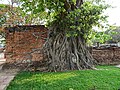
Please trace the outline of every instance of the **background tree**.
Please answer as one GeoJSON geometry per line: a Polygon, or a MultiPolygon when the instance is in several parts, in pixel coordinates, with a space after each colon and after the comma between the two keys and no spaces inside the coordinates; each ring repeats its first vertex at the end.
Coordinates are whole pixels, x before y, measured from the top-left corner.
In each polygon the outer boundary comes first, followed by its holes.
{"type": "Polygon", "coordinates": [[[103,16],[102,14],[104,10],[109,6],[103,3],[102,0],[93,1],[93,0],[89,1],[91,0],[82,1],[84,0],[29,0],[21,0],[22,4],[22,9],[26,11],[24,12],[34,15],[38,15],[42,13],[43,13],[47,14],[42,19],[47,21],[47,26],[49,27],[49,31],[47,39],[45,45],[44,50],[46,51],[48,60],[48,69],[51,71],[57,71],[70,70],[79,69],[77,70],[86,69],[94,69],[94,60],[90,53],[89,52],[86,47],[88,40],[90,40],[92,38],[92,34],[94,34],[92,28],[93,26],[97,26],[101,27],[101,22],[107,21],[106,20],[106,16],[103,16]]]}
{"type": "MultiPolygon", "coordinates": [[[[107,42],[107,41],[112,39],[112,36],[111,38],[112,32],[110,36],[110,34],[106,33],[108,30],[107,31],[95,32],[95,35],[93,39],[92,37],[92,42],[91,40],[92,44],[98,43],[96,44],[105,43],[107,42]]],[[[113,34],[115,32],[113,32],[112,30],[113,34]]],[[[99,45],[96,46],[99,47],[99,45]]]]}
{"type": "Polygon", "coordinates": [[[117,42],[115,43],[120,42],[120,27],[118,26],[113,26],[109,28],[105,33],[111,37],[113,39],[107,40],[108,43],[113,42],[117,42]]]}
{"type": "Polygon", "coordinates": [[[6,21],[6,17],[3,12],[3,8],[5,8],[5,5],[4,4],[0,4],[0,28],[6,21]]]}
{"type": "Polygon", "coordinates": [[[7,2],[10,4],[0,4],[0,42],[1,40],[2,44],[5,44],[5,35],[4,28],[7,27],[19,25],[25,25],[38,24],[42,24],[43,21],[41,21],[41,18],[45,16],[45,15],[44,11],[42,14],[28,14],[23,11],[22,10],[20,7],[20,1],[18,0],[11,0],[11,2],[7,2]]]}
{"type": "Polygon", "coordinates": [[[12,5],[0,4],[0,8],[1,8],[0,12],[0,16],[5,18],[1,18],[2,20],[0,22],[1,22],[1,26],[5,27],[8,26],[12,26],[20,24],[21,21],[22,23],[22,19],[20,15],[20,9],[17,8],[19,7],[15,7],[12,5]]]}

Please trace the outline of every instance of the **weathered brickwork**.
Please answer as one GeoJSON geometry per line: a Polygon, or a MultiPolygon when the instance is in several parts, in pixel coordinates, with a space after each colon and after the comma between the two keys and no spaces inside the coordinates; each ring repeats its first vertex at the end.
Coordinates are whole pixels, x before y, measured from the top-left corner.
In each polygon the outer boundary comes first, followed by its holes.
{"type": "MultiPolygon", "coordinates": [[[[7,28],[5,29],[6,33],[6,48],[5,53],[6,61],[9,63],[16,62],[20,63],[22,62],[24,63],[32,61],[37,61],[44,60],[43,57],[44,55],[42,51],[38,51],[36,50],[42,48],[43,44],[45,43],[45,39],[47,36],[47,31],[48,31],[44,26],[38,25],[33,25],[31,26],[18,26],[7,28]],[[33,52],[34,50],[35,52],[30,54],[30,52],[33,52]]],[[[103,49],[99,50],[97,49],[93,49],[91,53],[92,53],[93,57],[96,59],[99,64],[120,64],[120,48],[116,47],[112,47],[108,49],[103,49]]]]}
{"type": "Polygon", "coordinates": [[[44,26],[40,25],[34,25],[30,26],[17,26],[9,28],[4,29],[6,30],[6,53],[5,51],[6,62],[12,63],[13,62],[28,62],[32,60],[33,61],[43,60],[43,55],[42,51],[35,51],[35,50],[42,48],[43,45],[45,41],[45,39],[47,36],[47,30],[44,26]],[[33,52],[34,50],[35,52],[31,54],[29,53],[32,52],[33,52]]]}
{"type": "Polygon", "coordinates": [[[93,49],[92,52],[93,57],[96,59],[99,64],[109,64],[107,65],[112,64],[120,64],[120,48],[118,47],[112,47],[108,49],[100,49],[102,50],[93,49]]]}

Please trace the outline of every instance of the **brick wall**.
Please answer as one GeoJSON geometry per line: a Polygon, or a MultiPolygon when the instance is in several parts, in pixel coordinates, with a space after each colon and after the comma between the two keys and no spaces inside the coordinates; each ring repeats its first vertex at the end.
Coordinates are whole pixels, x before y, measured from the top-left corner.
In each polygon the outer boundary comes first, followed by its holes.
{"type": "Polygon", "coordinates": [[[120,47],[110,47],[112,48],[98,50],[97,49],[93,49],[92,52],[92,56],[93,54],[94,59],[96,59],[99,64],[109,64],[107,65],[112,64],[120,64],[120,47]]]}
{"type": "Polygon", "coordinates": [[[13,62],[30,62],[32,59],[32,61],[36,61],[43,60],[43,55],[42,51],[36,51],[38,49],[42,48],[43,45],[45,41],[45,39],[47,36],[47,30],[44,26],[40,25],[33,25],[31,26],[20,26],[10,27],[5,29],[6,33],[6,53],[5,51],[6,62],[12,63],[13,62]],[[35,52],[31,54],[29,53],[32,52],[34,51],[35,51],[35,52]]]}
{"type": "MultiPolygon", "coordinates": [[[[21,63],[21,62],[25,63],[26,62],[30,62],[31,60],[34,61],[38,61],[43,60],[43,57],[44,55],[42,51],[36,51],[39,48],[43,48],[42,47],[45,41],[45,39],[47,36],[47,30],[44,26],[38,25],[34,25],[30,26],[20,26],[10,27],[5,29],[6,33],[6,51],[5,53],[6,61],[10,63],[15,62],[21,63]],[[33,52],[31,51],[35,51],[34,53],[30,54],[29,52],[33,52]]],[[[92,52],[93,57],[96,59],[99,64],[120,64],[120,48],[116,47],[118,48],[112,47],[114,48],[104,49],[99,50],[97,49],[93,49],[92,52]]]]}

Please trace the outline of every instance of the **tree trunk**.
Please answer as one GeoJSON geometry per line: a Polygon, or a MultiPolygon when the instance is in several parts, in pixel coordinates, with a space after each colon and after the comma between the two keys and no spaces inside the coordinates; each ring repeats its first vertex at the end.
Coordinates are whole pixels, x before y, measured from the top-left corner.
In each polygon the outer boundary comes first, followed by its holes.
{"type": "MultiPolygon", "coordinates": [[[[92,56],[89,52],[86,47],[86,44],[84,40],[81,35],[79,35],[75,37],[67,37],[66,35],[66,31],[65,26],[64,28],[65,30],[58,30],[61,28],[59,20],[57,21],[59,22],[55,22],[52,26],[52,27],[49,32],[49,34],[47,40],[45,44],[45,49],[44,49],[47,53],[48,63],[48,67],[49,71],[54,71],[54,72],[58,71],[73,70],[90,69],[94,69],[94,60],[92,56]]],[[[76,5],[73,5],[75,4],[69,2],[69,0],[65,0],[64,6],[66,11],[66,13],[64,12],[59,15],[60,19],[60,20],[64,20],[65,16],[71,12],[74,11],[75,8],[79,8],[83,3],[83,0],[76,0],[76,5]],[[68,6],[69,4],[69,8],[68,6]]],[[[75,21],[75,25],[78,26],[78,25],[77,21],[75,21]]],[[[75,16],[75,20],[80,19],[79,18],[75,16]]],[[[65,21],[64,23],[66,23],[65,21]]]]}
{"type": "Polygon", "coordinates": [[[49,71],[54,71],[52,72],[60,71],[73,70],[90,69],[94,69],[94,65],[93,65],[94,60],[90,53],[89,52],[86,47],[86,45],[83,41],[80,36],[74,37],[66,37],[65,33],[62,32],[56,35],[51,35],[51,33],[49,33],[49,35],[48,40],[47,40],[45,45],[46,47],[45,49],[47,53],[48,63],[48,67],[49,71]]]}

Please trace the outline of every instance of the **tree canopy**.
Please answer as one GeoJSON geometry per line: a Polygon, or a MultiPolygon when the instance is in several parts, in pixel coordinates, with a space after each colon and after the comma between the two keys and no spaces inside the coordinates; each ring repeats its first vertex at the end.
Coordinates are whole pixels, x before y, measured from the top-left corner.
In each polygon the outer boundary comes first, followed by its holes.
{"type": "Polygon", "coordinates": [[[80,0],[21,0],[22,2],[22,8],[27,14],[27,12],[32,14],[35,15],[41,15],[42,19],[47,21],[47,25],[49,25],[49,26],[54,22],[59,22],[59,26],[62,27],[58,29],[59,31],[66,30],[66,34],[68,37],[71,36],[77,36],[79,34],[83,35],[83,37],[87,40],[91,39],[92,38],[94,33],[92,32],[93,30],[92,28],[93,26],[104,27],[101,23],[104,23],[106,20],[107,16],[101,14],[105,11],[104,10],[109,6],[102,0],[84,0],[86,1],[80,0]],[[64,19],[61,19],[62,18],[64,19]]]}

